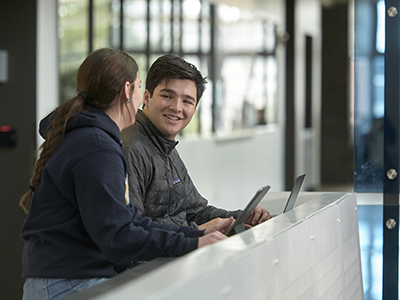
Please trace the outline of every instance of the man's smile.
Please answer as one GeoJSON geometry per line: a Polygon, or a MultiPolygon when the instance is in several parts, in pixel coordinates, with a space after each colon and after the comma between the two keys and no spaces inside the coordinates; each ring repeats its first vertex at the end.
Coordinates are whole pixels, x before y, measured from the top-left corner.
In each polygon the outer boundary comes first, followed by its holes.
{"type": "Polygon", "coordinates": [[[180,118],[175,116],[170,115],[166,115],[164,116],[171,120],[175,121],[180,120],[180,118]]]}

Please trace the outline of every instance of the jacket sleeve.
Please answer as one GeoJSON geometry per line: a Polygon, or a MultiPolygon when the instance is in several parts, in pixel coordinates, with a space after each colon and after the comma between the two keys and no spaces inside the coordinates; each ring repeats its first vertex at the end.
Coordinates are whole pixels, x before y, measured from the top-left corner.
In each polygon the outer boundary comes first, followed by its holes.
{"type": "Polygon", "coordinates": [[[123,153],[109,150],[101,150],[90,154],[75,164],[71,171],[73,177],[78,209],[87,233],[105,256],[113,263],[125,263],[135,260],[149,260],[162,256],[180,256],[197,248],[199,236],[204,233],[189,227],[180,228],[176,226],[158,223],[139,216],[137,208],[128,203],[125,196],[126,180],[123,153]]]}
{"type": "Polygon", "coordinates": [[[209,205],[207,205],[202,211],[195,215],[195,216],[192,220],[192,222],[194,222],[199,225],[200,225],[207,222],[212,219],[220,217],[221,218],[228,218],[232,216],[236,219],[237,219],[242,215],[243,211],[241,210],[229,211],[209,205]]]}
{"type": "Polygon", "coordinates": [[[140,215],[143,215],[144,209],[144,199],[148,184],[151,180],[152,176],[152,169],[148,167],[144,160],[144,156],[143,156],[127,144],[124,148],[127,164],[129,175],[129,194],[130,200],[138,209],[140,215]]]}

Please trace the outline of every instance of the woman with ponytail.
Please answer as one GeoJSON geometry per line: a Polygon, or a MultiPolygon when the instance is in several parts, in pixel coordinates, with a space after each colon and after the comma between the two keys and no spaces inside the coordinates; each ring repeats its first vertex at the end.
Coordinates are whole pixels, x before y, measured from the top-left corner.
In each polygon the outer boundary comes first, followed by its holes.
{"type": "Polygon", "coordinates": [[[221,225],[202,231],[187,227],[180,227],[154,222],[147,218],[141,218],[136,207],[129,201],[127,165],[121,145],[120,131],[134,123],[137,110],[142,101],[137,64],[132,57],[119,50],[105,48],[94,51],[84,61],[77,71],[77,96],[61,105],[40,122],[40,133],[46,139],[40,148],[40,155],[37,161],[28,191],[22,198],[20,204],[28,214],[20,232],[24,243],[22,262],[23,271],[21,276],[25,279],[23,300],[44,300],[61,299],[99,283],[128,268],[133,262],[150,260],[162,256],[180,256],[198,248],[225,238],[223,234],[232,224],[232,219],[221,225]]]}

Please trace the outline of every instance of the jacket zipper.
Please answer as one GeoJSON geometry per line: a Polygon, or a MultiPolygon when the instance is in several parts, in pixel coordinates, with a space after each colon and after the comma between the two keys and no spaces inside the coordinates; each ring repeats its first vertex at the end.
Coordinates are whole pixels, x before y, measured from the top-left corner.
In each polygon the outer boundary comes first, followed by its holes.
{"type": "Polygon", "coordinates": [[[170,212],[171,203],[172,195],[170,183],[170,179],[172,179],[172,170],[171,168],[169,156],[167,156],[167,178],[169,195],[167,212],[168,214],[169,219],[178,226],[180,226],[182,225],[178,223],[171,217],[170,212]]]}

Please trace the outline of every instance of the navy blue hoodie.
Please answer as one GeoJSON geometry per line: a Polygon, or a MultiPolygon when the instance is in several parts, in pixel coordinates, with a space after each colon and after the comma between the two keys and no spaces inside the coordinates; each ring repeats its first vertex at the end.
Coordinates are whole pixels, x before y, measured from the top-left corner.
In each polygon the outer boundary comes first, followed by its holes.
{"type": "MultiPolygon", "coordinates": [[[[69,120],[62,142],[47,162],[43,170],[42,175],[33,195],[29,212],[22,227],[21,236],[24,241],[22,264],[23,270],[22,277],[61,278],[83,278],[110,277],[115,275],[115,265],[123,265],[138,260],[149,260],[162,256],[179,256],[197,248],[198,238],[204,233],[186,226],[181,228],[171,225],[155,223],[148,218],[141,218],[136,207],[130,204],[127,189],[127,165],[121,145],[119,127],[104,112],[88,106],[87,111],[69,120]]],[[[40,132],[45,138],[50,117],[41,121],[40,132]]]]}

